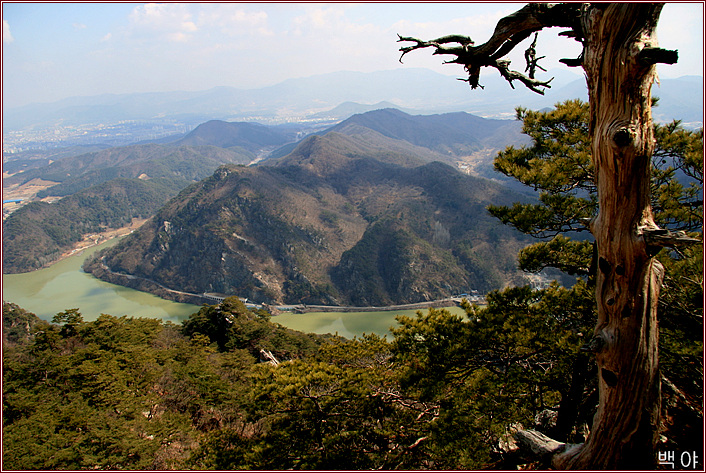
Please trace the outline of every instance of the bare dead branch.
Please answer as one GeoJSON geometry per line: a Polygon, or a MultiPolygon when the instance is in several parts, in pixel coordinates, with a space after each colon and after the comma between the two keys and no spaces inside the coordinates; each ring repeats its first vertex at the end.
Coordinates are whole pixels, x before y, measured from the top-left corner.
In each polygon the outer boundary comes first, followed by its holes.
{"type": "Polygon", "coordinates": [[[700,239],[690,237],[683,231],[672,231],[667,229],[642,227],[640,229],[644,238],[648,245],[659,247],[675,247],[694,244],[701,243],[700,239]]]}
{"type": "Polygon", "coordinates": [[[646,47],[639,52],[639,59],[646,64],[651,65],[659,63],[674,64],[678,62],[678,51],[674,50],[668,50],[660,48],[646,47]]]}
{"type": "Polygon", "coordinates": [[[536,45],[538,37],[538,33],[535,33],[534,39],[532,43],[525,52],[525,57],[526,65],[525,72],[529,72],[529,78],[534,79],[535,72],[537,68],[541,69],[542,71],[547,72],[547,70],[538,65],[538,60],[545,58],[545,55],[538,58],[536,56],[536,45]]]}
{"type": "Polygon", "coordinates": [[[533,455],[543,457],[556,453],[565,449],[566,444],[556,441],[537,431],[531,430],[526,430],[524,431],[519,431],[514,434],[514,437],[521,449],[526,449],[532,452],[533,455]]]}
{"type": "Polygon", "coordinates": [[[416,42],[416,45],[399,48],[402,53],[399,60],[401,63],[404,55],[412,51],[429,47],[437,48],[433,54],[455,54],[474,44],[473,40],[469,37],[460,35],[449,35],[432,40],[426,41],[411,37],[404,37],[398,34],[398,42],[416,42]],[[458,43],[462,46],[454,48],[447,48],[441,45],[448,43],[458,43]]]}
{"type": "Polygon", "coordinates": [[[419,444],[428,439],[428,436],[423,436],[418,439],[412,444],[407,447],[408,450],[410,450],[418,446],[419,444]]]}
{"type": "Polygon", "coordinates": [[[512,82],[514,80],[518,80],[531,90],[541,95],[544,95],[544,90],[538,88],[543,87],[550,88],[550,82],[554,79],[552,78],[547,81],[542,81],[534,79],[516,71],[509,70],[510,61],[506,60],[498,60],[495,67],[505,79],[509,82],[511,87],[514,89],[512,82]]]}
{"type": "Polygon", "coordinates": [[[438,418],[440,407],[438,404],[424,402],[409,398],[403,397],[398,391],[391,389],[386,390],[378,389],[373,389],[372,397],[380,397],[386,402],[391,402],[399,405],[408,410],[415,411],[419,413],[415,421],[421,421],[426,415],[430,422],[438,418]]]}
{"type": "Polygon", "coordinates": [[[517,80],[536,93],[543,94],[545,88],[549,88],[551,80],[543,81],[534,78],[536,69],[545,70],[536,63],[543,57],[537,58],[535,49],[538,36],[524,54],[528,65],[525,70],[529,75],[510,69],[510,60],[502,59],[523,41],[544,28],[557,26],[572,28],[572,37],[578,39],[583,37],[578,20],[581,4],[547,4],[531,3],[499,21],[491,38],[484,44],[476,46],[469,36],[450,35],[427,41],[416,38],[399,36],[398,42],[412,42],[416,44],[400,48],[400,63],[406,53],[425,48],[434,48],[433,55],[450,55],[456,57],[444,63],[462,64],[468,73],[468,78],[463,80],[469,83],[472,89],[480,87],[480,72],[483,67],[495,68],[510,84],[514,88],[513,81],[517,80]]]}

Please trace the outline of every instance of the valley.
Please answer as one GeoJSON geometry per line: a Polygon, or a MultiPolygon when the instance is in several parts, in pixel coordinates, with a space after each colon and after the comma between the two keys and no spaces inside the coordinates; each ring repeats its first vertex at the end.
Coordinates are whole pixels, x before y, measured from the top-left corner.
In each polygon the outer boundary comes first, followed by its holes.
{"type": "Polygon", "coordinates": [[[514,269],[513,255],[523,244],[520,237],[490,219],[482,208],[496,198],[528,199],[479,176],[492,175],[491,156],[502,146],[522,143],[518,122],[485,119],[468,114],[412,115],[393,109],[381,109],[354,115],[322,131],[295,124],[285,127],[210,120],[175,141],[100,149],[82,154],[69,153],[44,165],[36,159],[3,180],[7,191],[23,190],[25,199],[5,220],[3,272],[8,273],[38,269],[117,235],[133,234],[102,257],[110,271],[101,270],[100,264],[86,267],[98,277],[180,301],[188,294],[219,293],[237,295],[270,304],[306,304],[361,307],[419,303],[445,299],[453,295],[502,287],[521,275],[514,269]],[[506,236],[489,242],[479,222],[506,236]],[[181,209],[182,215],[167,216],[171,209],[181,209]]]}
{"type": "MultiPolygon", "coordinates": [[[[45,181],[40,178],[35,178],[30,181],[23,184],[16,183],[3,188],[3,220],[9,216],[13,212],[29,202],[36,200],[42,200],[37,197],[38,193],[59,183],[51,181],[45,181]]],[[[3,173],[3,181],[12,176],[11,174],[3,173]]],[[[45,198],[48,203],[58,199],[54,198],[45,198]]]]}
{"type": "MultiPolygon", "coordinates": [[[[422,303],[473,291],[483,292],[532,281],[516,267],[515,254],[528,242],[524,236],[492,219],[485,210],[486,206],[530,201],[536,197],[521,185],[493,170],[493,159],[499,150],[528,143],[518,121],[496,119],[488,107],[481,115],[455,111],[416,111],[410,101],[404,108],[382,99],[376,106],[348,101],[314,110],[302,101],[290,108],[291,116],[268,115],[267,106],[281,106],[278,98],[261,96],[261,110],[241,110],[241,116],[217,120],[195,107],[189,117],[161,113],[159,120],[133,116],[117,126],[82,126],[80,112],[44,138],[37,123],[24,131],[12,131],[14,148],[5,150],[3,172],[3,273],[20,273],[39,269],[117,235],[130,236],[102,256],[114,276],[94,270],[94,275],[114,280],[117,273],[134,278],[125,284],[172,298],[160,287],[191,294],[216,293],[231,294],[275,305],[298,304],[359,307],[422,303]],[[64,139],[62,129],[71,131],[80,140],[64,139]]],[[[189,99],[238,103],[244,94],[221,88],[189,99]]],[[[105,116],[137,98],[105,97],[105,116]]],[[[27,107],[15,123],[40,115],[38,107],[27,107]]],[[[59,113],[69,102],[54,105],[46,120],[59,113]]],[[[437,78],[418,71],[407,71],[433,83],[437,78]]],[[[563,77],[567,95],[577,93],[563,77]]],[[[382,81],[395,77],[396,73],[378,75],[382,81]]],[[[164,94],[162,105],[172,100],[164,94]]]]}

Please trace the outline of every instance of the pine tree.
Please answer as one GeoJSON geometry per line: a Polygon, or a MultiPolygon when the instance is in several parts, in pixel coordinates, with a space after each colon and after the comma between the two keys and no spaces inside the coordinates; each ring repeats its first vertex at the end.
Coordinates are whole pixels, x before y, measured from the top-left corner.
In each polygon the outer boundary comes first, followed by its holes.
{"type": "Polygon", "coordinates": [[[654,256],[661,248],[699,241],[658,225],[651,204],[650,160],[654,151],[654,132],[651,113],[651,88],[656,76],[656,63],[675,64],[678,52],[659,48],[655,32],[663,4],[641,3],[599,4],[564,3],[560,4],[529,4],[499,21],[490,39],[477,47],[469,36],[449,35],[429,41],[400,36],[400,41],[416,43],[401,49],[403,55],[421,48],[433,47],[435,53],[454,56],[449,62],[464,65],[472,89],[479,87],[481,70],[485,67],[495,68],[510,84],[516,81],[541,94],[551,83],[535,78],[539,58],[533,45],[525,51],[528,75],[511,69],[507,54],[532,35],[551,27],[568,28],[560,34],[580,42],[583,50],[578,58],[560,60],[566,65],[583,68],[587,84],[590,108],[588,130],[599,212],[586,225],[595,238],[596,258],[595,289],[597,320],[590,346],[598,366],[599,406],[586,442],[573,447],[529,434],[520,436],[534,444],[543,443],[551,454],[553,467],[566,469],[649,468],[656,466],[656,450],[659,437],[660,401],[657,312],[664,267],[654,256]]]}
{"type": "MultiPolygon", "coordinates": [[[[535,204],[516,204],[510,207],[492,206],[488,210],[503,222],[542,240],[523,249],[518,256],[520,267],[525,271],[538,272],[546,268],[554,268],[580,277],[594,287],[597,268],[595,241],[585,225],[595,218],[598,208],[588,132],[589,105],[577,100],[557,104],[553,111],[537,112],[518,107],[517,117],[523,121],[523,132],[532,139],[532,145],[520,148],[510,147],[499,154],[495,161],[496,170],[538,191],[540,201],[535,204]]],[[[666,387],[662,427],[663,449],[687,449],[698,444],[701,434],[698,426],[703,417],[700,407],[703,397],[702,349],[703,274],[702,253],[700,246],[676,249],[663,249],[656,256],[666,268],[659,309],[660,327],[661,375],[666,387]]],[[[691,237],[703,238],[703,131],[687,131],[676,122],[655,126],[656,145],[652,160],[652,205],[655,222],[674,231],[688,231],[691,237]]],[[[556,428],[549,433],[552,438],[567,441],[571,432],[577,432],[577,421],[587,416],[581,409],[580,396],[588,397],[592,384],[586,376],[588,364],[585,354],[576,353],[572,369],[565,373],[571,384],[563,395],[556,428]]],[[[581,323],[585,328],[595,322],[596,313],[590,292],[580,290],[573,296],[586,298],[581,323]]],[[[586,339],[583,351],[590,352],[596,348],[586,339]]]]}

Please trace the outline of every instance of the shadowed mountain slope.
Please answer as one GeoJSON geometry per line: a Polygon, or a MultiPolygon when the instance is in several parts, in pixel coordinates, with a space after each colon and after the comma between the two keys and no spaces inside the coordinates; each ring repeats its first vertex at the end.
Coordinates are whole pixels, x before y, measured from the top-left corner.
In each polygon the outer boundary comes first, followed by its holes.
{"type": "MultiPolygon", "coordinates": [[[[485,290],[501,287],[516,276],[514,256],[523,243],[520,235],[496,222],[484,209],[490,203],[507,203],[522,199],[496,183],[462,174],[446,164],[434,162],[414,154],[415,147],[377,134],[375,144],[335,132],[304,139],[291,154],[266,166],[249,167],[223,166],[212,176],[184,190],[142,228],[105,253],[103,262],[115,273],[125,273],[175,289],[193,293],[214,292],[237,295],[264,302],[381,305],[431,300],[474,289],[485,290]]],[[[89,268],[97,275],[110,280],[112,275],[95,263],[89,268]]]]}

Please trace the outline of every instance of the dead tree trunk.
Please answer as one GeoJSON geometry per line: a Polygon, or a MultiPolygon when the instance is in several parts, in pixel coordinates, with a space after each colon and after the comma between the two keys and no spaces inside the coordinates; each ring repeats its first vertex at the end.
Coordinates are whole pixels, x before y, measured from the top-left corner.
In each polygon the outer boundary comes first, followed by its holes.
{"type": "Polygon", "coordinates": [[[654,62],[645,58],[645,51],[656,47],[655,30],[662,5],[646,4],[606,4],[591,9],[582,18],[585,41],[583,65],[586,74],[591,110],[592,157],[597,181],[599,213],[590,226],[598,247],[598,273],[596,279],[596,296],[598,320],[594,333],[599,379],[599,406],[587,443],[554,457],[553,466],[560,468],[639,469],[652,467],[656,459],[654,454],[658,439],[660,403],[660,380],[658,366],[657,302],[664,270],[643,236],[644,230],[656,228],[650,206],[650,165],[654,144],[651,114],[651,87],[655,77],[654,62]]]}
{"type": "MultiPolygon", "coordinates": [[[[432,46],[435,54],[456,56],[450,63],[464,64],[472,88],[478,87],[481,67],[495,67],[511,84],[515,79],[539,93],[550,84],[509,69],[509,61],[502,58],[522,41],[543,28],[559,26],[569,28],[564,34],[584,44],[580,58],[562,60],[566,65],[583,67],[586,74],[591,112],[592,156],[598,193],[599,213],[588,225],[596,240],[598,255],[598,273],[596,279],[596,297],[598,320],[590,346],[597,360],[599,381],[599,404],[588,439],[584,444],[572,446],[552,441],[544,436],[526,433],[517,439],[552,457],[552,466],[562,469],[643,469],[655,466],[660,407],[660,379],[658,368],[657,302],[663,273],[662,265],[653,257],[659,246],[671,246],[679,236],[658,228],[654,222],[650,205],[650,165],[654,144],[651,114],[651,86],[655,79],[655,63],[676,63],[676,52],[658,49],[655,31],[663,4],[529,4],[514,14],[500,20],[491,39],[479,47],[467,36],[452,35],[429,41],[400,37],[400,41],[414,41],[415,45],[400,49],[404,53],[432,46]]],[[[528,70],[533,71],[537,60],[526,54],[528,70]]]]}

